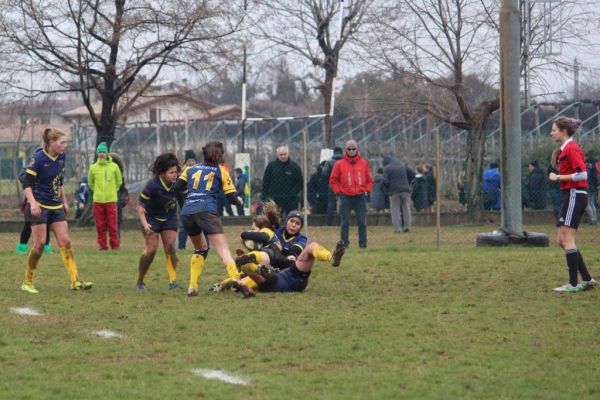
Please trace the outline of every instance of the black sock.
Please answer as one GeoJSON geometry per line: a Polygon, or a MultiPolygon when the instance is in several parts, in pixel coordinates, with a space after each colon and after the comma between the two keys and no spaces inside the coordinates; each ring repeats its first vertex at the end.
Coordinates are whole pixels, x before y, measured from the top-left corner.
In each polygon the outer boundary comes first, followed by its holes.
{"type": "Polygon", "coordinates": [[[580,252],[578,251],[577,250],[578,258],[578,269],[584,281],[590,281],[592,278],[588,270],[580,252]]]}
{"type": "Polygon", "coordinates": [[[565,250],[566,254],[566,258],[569,271],[569,283],[573,286],[577,286],[578,282],[578,278],[579,258],[578,250],[576,249],[569,249],[565,250]]]}

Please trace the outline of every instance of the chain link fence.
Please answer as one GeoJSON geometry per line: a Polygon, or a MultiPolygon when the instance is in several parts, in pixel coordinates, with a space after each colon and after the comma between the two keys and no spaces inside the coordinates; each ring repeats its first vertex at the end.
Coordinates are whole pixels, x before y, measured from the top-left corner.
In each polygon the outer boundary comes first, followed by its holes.
{"type": "MultiPolygon", "coordinates": [[[[234,232],[250,226],[250,216],[260,212],[261,202],[265,197],[282,197],[287,204],[279,204],[284,212],[296,208],[308,213],[307,225],[309,232],[313,231],[327,240],[339,237],[339,201],[330,194],[325,167],[333,149],[325,150],[323,138],[324,120],[317,118],[250,120],[242,127],[239,121],[184,121],[160,125],[138,124],[119,126],[110,150],[121,158],[125,164],[124,177],[132,202],[123,209],[123,230],[138,229],[135,207],[139,191],[150,177],[148,167],[157,155],[163,152],[174,152],[183,161],[185,150],[192,149],[201,162],[201,147],[210,140],[222,140],[226,149],[227,167],[235,180],[235,168],[241,168],[249,184],[244,189],[247,200],[243,219],[235,206],[230,207],[223,198],[221,210],[225,225],[235,225],[234,232]],[[265,196],[265,171],[269,163],[277,160],[277,148],[287,146],[290,161],[297,164],[300,176],[299,182],[284,171],[275,172],[277,190],[265,196]]],[[[375,188],[367,200],[369,246],[394,246],[398,244],[431,245],[436,242],[435,196],[431,193],[433,186],[422,179],[424,166],[429,166],[431,179],[439,182],[441,218],[441,244],[446,245],[472,245],[481,227],[472,228],[473,235],[457,235],[452,226],[467,226],[472,224],[465,211],[465,200],[469,190],[462,179],[464,167],[467,132],[425,116],[399,115],[394,117],[334,118],[332,135],[336,146],[343,147],[347,140],[355,139],[362,157],[369,161],[375,181],[375,188]],[[379,187],[383,158],[390,155],[404,161],[418,176],[412,185],[411,200],[413,227],[409,235],[394,235],[389,206],[379,187]],[[434,131],[439,131],[441,142],[440,169],[430,167],[436,165],[434,131]]],[[[4,220],[1,247],[14,248],[23,219],[18,210],[22,197],[15,179],[15,166],[21,167],[26,157],[14,159],[5,156],[0,164],[0,219],[4,220]]],[[[75,192],[94,160],[97,132],[90,126],[74,126],[72,132],[65,175],[66,189],[75,206],[75,192]]],[[[534,184],[529,166],[523,162],[523,192],[524,224],[553,228],[556,192],[552,187],[534,184]]],[[[549,139],[547,121],[523,132],[523,153],[528,160],[537,160],[537,172],[546,177],[552,144],[549,139]]],[[[578,139],[584,148],[600,147],[600,135],[597,115],[587,118],[578,139]]],[[[493,121],[487,134],[486,166],[499,159],[500,145],[500,132],[493,121]]],[[[499,204],[491,200],[485,216],[491,230],[500,224],[499,204]]],[[[93,219],[88,218],[81,232],[93,242],[93,219]]],[[[350,228],[351,242],[356,245],[356,222],[353,214],[350,228]]],[[[28,157],[37,144],[29,143],[25,149],[28,157]]],[[[500,197],[498,187],[494,195],[500,197]]]]}

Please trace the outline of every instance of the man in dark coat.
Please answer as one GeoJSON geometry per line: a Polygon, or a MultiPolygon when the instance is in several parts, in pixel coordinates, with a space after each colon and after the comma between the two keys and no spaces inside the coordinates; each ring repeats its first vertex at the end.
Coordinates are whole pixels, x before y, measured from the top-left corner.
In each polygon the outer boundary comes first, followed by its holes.
{"type": "Polygon", "coordinates": [[[289,150],[287,146],[281,146],[277,148],[277,159],[270,162],[266,167],[263,178],[262,195],[262,200],[265,201],[271,199],[277,204],[280,209],[281,215],[286,215],[291,211],[298,209],[299,200],[302,189],[302,174],[300,166],[289,159],[289,150]]]}
{"type": "Polygon", "coordinates": [[[534,160],[529,163],[528,167],[529,173],[528,177],[527,190],[529,203],[529,207],[533,209],[541,210],[546,208],[547,200],[547,193],[548,189],[547,182],[548,180],[543,170],[540,168],[537,160],[534,160]]]}
{"type": "MultiPolygon", "coordinates": [[[[329,182],[330,177],[334,166],[336,162],[343,158],[343,149],[339,147],[335,147],[333,150],[333,154],[331,158],[326,163],[323,168],[323,173],[326,181],[329,182]]],[[[336,210],[337,206],[337,196],[329,187],[328,191],[327,206],[327,221],[326,219],[327,226],[332,226],[333,222],[333,216],[336,210]]]]}

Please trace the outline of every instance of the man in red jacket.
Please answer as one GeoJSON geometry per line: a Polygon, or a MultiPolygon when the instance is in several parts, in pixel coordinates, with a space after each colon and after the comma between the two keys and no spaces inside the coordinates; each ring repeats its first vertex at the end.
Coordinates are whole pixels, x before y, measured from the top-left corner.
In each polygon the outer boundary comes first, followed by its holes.
{"type": "Polygon", "coordinates": [[[348,140],[345,146],[345,153],[343,158],[335,163],[330,178],[329,183],[331,190],[340,198],[341,238],[346,248],[349,246],[349,224],[351,209],[355,211],[358,228],[359,238],[359,248],[367,248],[367,226],[366,222],[367,206],[367,195],[372,191],[373,185],[373,179],[369,163],[359,155],[357,144],[355,140],[348,140]]]}

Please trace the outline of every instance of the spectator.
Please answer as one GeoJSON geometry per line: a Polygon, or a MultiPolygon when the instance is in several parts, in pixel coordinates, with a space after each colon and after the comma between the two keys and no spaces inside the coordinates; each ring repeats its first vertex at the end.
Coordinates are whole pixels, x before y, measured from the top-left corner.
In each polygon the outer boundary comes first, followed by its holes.
{"type": "Polygon", "coordinates": [[[327,207],[329,188],[328,182],[323,171],[327,161],[323,161],[321,164],[314,166],[311,176],[308,182],[308,200],[313,214],[325,214],[327,211],[327,207]]]}
{"type": "Polygon", "coordinates": [[[539,163],[536,159],[529,163],[528,167],[529,173],[527,183],[528,206],[533,209],[541,210],[546,208],[547,198],[547,178],[543,170],[539,167],[539,163]]]}
{"type": "Polygon", "coordinates": [[[598,205],[597,201],[598,189],[598,171],[596,165],[597,162],[593,154],[589,154],[586,165],[586,169],[588,173],[588,203],[585,211],[587,215],[588,219],[588,223],[591,225],[597,225],[597,211],[598,205]]]}
{"type": "Polygon", "coordinates": [[[271,199],[279,206],[282,215],[286,215],[293,210],[298,209],[299,199],[302,189],[302,174],[300,166],[289,158],[289,150],[287,146],[281,146],[277,148],[277,159],[270,162],[266,167],[263,178],[262,195],[262,200],[265,201],[271,199]]]}
{"type": "MultiPolygon", "coordinates": [[[[331,173],[336,162],[343,158],[343,149],[339,147],[334,147],[332,158],[327,161],[323,169],[323,173],[327,181],[329,184],[331,173]]],[[[327,204],[327,221],[326,219],[327,226],[331,226],[333,223],[333,216],[337,208],[337,197],[329,187],[328,193],[327,204]]]]}
{"type": "Polygon", "coordinates": [[[75,219],[81,218],[87,205],[90,198],[91,192],[88,183],[88,177],[84,176],[78,188],[75,193],[76,201],[76,210],[75,219]]]}
{"type": "Polygon", "coordinates": [[[415,177],[414,172],[402,161],[398,160],[391,156],[386,156],[383,160],[383,184],[384,192],[389,196],[391,217],[395,233],[405,232],[409,232],[411,228],[411,212],[410,208],[411,192],[411,184],[415,177]]]}
{"type": "Polygon", "coordinates": [[[117,220],[119,239],[120,237],[120,232],[123,219],[123,208],[128,205],[130,200],[129,193],[126,187],[124,174],[125,170],[124,164],[122,160],[118,155],[114,153],[109,153],[110,157],[113,162],[117,164],[121,173],[122,181],[120,186],[117,192],[117,220]]]}
{"type": "Polygon", "coordinates": [[[389,197],[384,193],[383,186],[383,168],[379,167],[374,178],[373,190],[371,196],[371,200],[370,205],[373,210],[378,213],[386,210],[390,208],[390,204],[389,197]]]}
{"type": "Polygon", "coordinates": [[[110,246],[113,250],[119,249],[118,224],[117,209],[118,191],[122,182],[122,176],[118,165],[114,163],[108,153],[108,146],[103,142],[98,145],[96,152],[97,156],[97,161],[91,165],[88,175],[89,186],[93,194],[93,211],[97,233],[97,239],[100,250],[107,250],[108,248],[106,237],[106,232],[108,231],[110,246]]]}
{"type": "Polygon", "coordinates": [[[436,199],[437,190],[436,187],[436,179],[434,171],[433,166],[427,164],[423,164],[423,174],[425,178],[427,185],[427,211],[434,212],[434,206],[436,199]]]}
{"type": "Polygon", "coordinates": [[[242,199],[242,205],[236,204],[237,214],[239,216],[245,216],[244,207],[246,198],[249,193],[248,188],[247,176],[243,172],[241,168],[236,168],[234,172],[235,172],[235,181],[236,195],[242,199]]]}
{"type": "Polygon", "coordinates": [[[428,201],[429,197],[428,193],[429,185],[427,181],[427,177],[425,176],[424,169],[425,169],[424,165],[419,165],[416,169],[417,171],[413,183],[412,199],[414,208],[418,212],[422,211],[426,211],[428,207],[428,201]]]}
{"type": "Polygon", "coordinates": [[[483,205],[485,210],[500,210],[501,206],[501,199],[500,195],[501,185],[501,177],[499,171],[499,166],[496,162],[492,162],[487,170],[483,174],[483,205]]]}
{"type": "MultiPolygon", "coordinates": [[[[182,222],[179,218],[178,227],[178,249],[181,250],[185,249],[188,236],[182,222]]],[[[193,150],[189,149],[184,151],[184,163],[181,170],[184,170],[197,164],[197,159],[195,154],[193,150]]]]}
{"type": "Polygon", "coordinates": [[[367,195],[372,191],[373,185],[373,178],[368,161],[361,157],[355,140],[350,140],[346,142],[345,151],[346,153],[343,158],[334,164],[329,183],[331,189],[340,199],[341,239],[346,249],[349,245],[349,226],[351,209],[355,210],[359,237],[359,248],[367,248],[367,223],[366,219],[367,207],[366,209],[367,195]]]}

